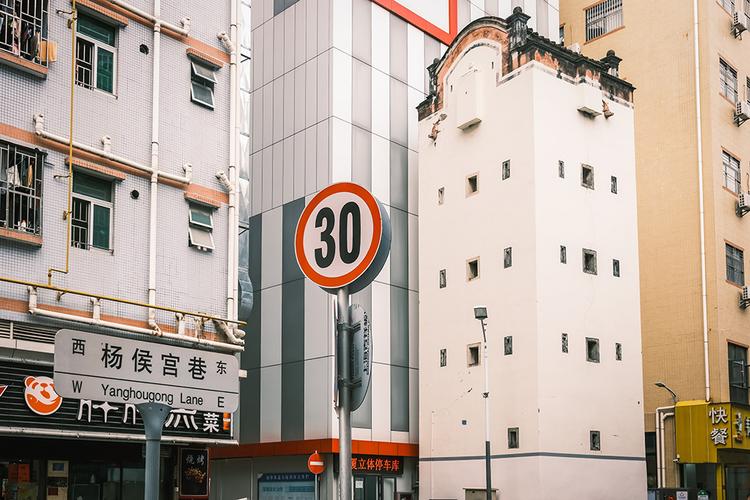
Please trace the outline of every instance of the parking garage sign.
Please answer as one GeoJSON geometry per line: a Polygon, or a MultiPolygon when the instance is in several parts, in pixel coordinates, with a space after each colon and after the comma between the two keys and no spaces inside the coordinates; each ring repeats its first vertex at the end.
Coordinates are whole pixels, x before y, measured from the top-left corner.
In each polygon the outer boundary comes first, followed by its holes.
{"type": "Polygon", "coordinates": [[[232,412],[238,408],[239,379],[238,362],[234,356],[164,344],[71,330],[59,330],[55,339],[54,389],[60,396],[128,404],[136,404],[154,402],[188,410],[232,412]]]}

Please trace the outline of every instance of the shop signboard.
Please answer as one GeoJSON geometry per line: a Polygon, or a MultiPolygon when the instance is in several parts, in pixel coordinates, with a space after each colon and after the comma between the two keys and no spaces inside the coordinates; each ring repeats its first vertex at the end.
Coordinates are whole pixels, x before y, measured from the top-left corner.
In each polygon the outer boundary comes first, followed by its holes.
{"type": "MultiPolygon", "coordinates": [[[[354,474],[359,474],[395,475],[399,476],[403,474],[404,468],[404,458],[400,456],[370,455],[362,454],[354,454],[351,459],[351,467],[354,474]]],[[[339,455],[334,455],[334,463],[338,465],[339,455]]]]}
{"type": "Polygon", "coordinates": [[[264,473],[259,476],[258,481],[258,500],[314,500],[315,488],[315,476],[311,473],[264,473]]]}
{"type": "MultiPolygon", "coordinates": [[[[90,438],[100,433],[103,439],[126,439],[133,435],[144,435],[143,421],[134,404],[115,404],[105,401],[62,397],[57,393],[54,384],[50,385],[53,367],[2,360],[0,364],[0,385],[7,387],[0,401],[0,436],[4,427],[32,429],[59,436],[88,433],[90,438]]],[[[231,439],[231,414],[227,412],[212,412],[173,408],[164,425],[164,435],[176,440],[180,438],[202,439],[208,442],[231,439]]]]}
{"type": "Polygon", "coordinates": [[[72,330],[60,330],[55,337],[55,362],[54,377],[55,389],[60,396],[74,398],[106,401],[111,404],[124,404],[161,403],[173,408],[219,412],[232,412],[237,409],[239,397],[239,371],[237,358],[232,355],[180,347],[172,345],[72,330]]]}
{"type": "Polygon", "coordinates": [[[718,462],[718,452],[726,449],[750,451],[750,407],[743,405],[724,403],[708,403],[700,401],[678,402],[676,407],[677,441],[677,451],[683,463],[693,463],[718,462]]]}
{"type": "Polygon", "coordinates": [[[199,499],[207,499],[209,495],[209,458],[207,449],[184,448],[180,449],[179,468],[180,472],[179,483],[180,498],[199,499]]]}

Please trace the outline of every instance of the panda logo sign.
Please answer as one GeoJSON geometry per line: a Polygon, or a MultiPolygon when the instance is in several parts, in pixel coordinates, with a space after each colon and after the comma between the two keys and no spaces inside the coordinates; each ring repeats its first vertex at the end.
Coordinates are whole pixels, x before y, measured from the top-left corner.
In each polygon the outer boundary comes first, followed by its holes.
{"type": "Polygon", "coordinates": [[[63,398],[56,393],[54,386],[54,382],[51,378],[43,376],[34,377],[28,375],[24,380],[25,387],[24,394],[24,398],[27,405],[33,412],[39,415],[46,416],[53,414],[60,408],[63,398]]]}
{"type": "Polygon", "coordinates": [[[361,186],[347,181],[328,186],[313,197],[302,212],[295,232],[295,252],[297,261],[305,276],[330,293],[335,293],[338,289],[347,287],[350,293],[355,293],[368,285],[382,269],[390,250],[391,232],[388,215],[383,206],[371,193],[361,186]]]}

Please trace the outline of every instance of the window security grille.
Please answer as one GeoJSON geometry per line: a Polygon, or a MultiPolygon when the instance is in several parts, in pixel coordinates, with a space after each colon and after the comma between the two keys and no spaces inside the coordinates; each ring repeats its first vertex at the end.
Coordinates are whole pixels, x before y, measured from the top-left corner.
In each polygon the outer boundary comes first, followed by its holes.
{"type": "Polygon", "coordinates": [[[744,277],[744,251],[729,244],[725,244],[726,250],[726,279],[738,285],[742,286],[745,284],[744,277]]]}
{"type": "Polygon", "coordinates": [[[605,0],[586,9],[585,14],[585,19],[586,41],[599,37],[614,30],[624,25],[623,14],[623,5],[622,0],[605,0]]]}
{"type": "Polygon", "coordinates": [[[0,50],[47,67],[46,47],[47,47],[48,0],[33,0],[15,1],[5,0],[0,2],[0,50]]]}
{"type": "Polygon", "coordinates": [[[722,150],[723,178],[724,176],[724,187],[737,194],[739,194],[741,190],[741,170],[740,161],[727,152],[722,150]]]}
{"type": "Polygon", "coordinates": [[[720,58],[720,93],[729,100],[734,103],[737,103],[738,92],[737,71],[733,68],[724,60],[720,58]]]}
{"type": "Polygon", "coordinates": [[[730,394],[730,402],[737,403],[748,404],[748,385],[747,362],[747,348],[734,344],[728,343],[728,361],[730,394]]]}
{"type": "Polygon", "coordinates": [[[39,150],[33,150],[0,140],[0,227],[29,234],[40,235],[42,222],[42,170],[45,154],[39,150]]]}

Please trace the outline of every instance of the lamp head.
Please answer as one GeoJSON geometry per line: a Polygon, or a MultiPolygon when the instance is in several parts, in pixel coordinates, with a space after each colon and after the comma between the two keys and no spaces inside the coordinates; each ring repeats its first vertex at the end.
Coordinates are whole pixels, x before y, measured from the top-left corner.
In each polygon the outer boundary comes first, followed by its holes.
{"type": "Polygon", "coordinates": [[[474,313],[475,319],[479,320],[483,320],[487,319],[488,315],[487,314],[487,307],[485,306],[475,306],[474,309],[474,313]]]}
{"type": "Polygon", "coordinates": [[[654,385],[660,388],[666,388],[665,384],[662,382],[655,382],[655,384],[654,385]]]}

